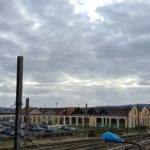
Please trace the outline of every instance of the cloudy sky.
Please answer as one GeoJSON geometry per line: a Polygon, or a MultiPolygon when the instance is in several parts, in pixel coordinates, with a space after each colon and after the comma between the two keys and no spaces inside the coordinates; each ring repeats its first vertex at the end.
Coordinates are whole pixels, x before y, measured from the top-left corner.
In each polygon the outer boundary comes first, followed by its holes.
{"type": "Polygon", "coordinates": [[[19,55],[24,56],[24,64],[23,103],[25,103],[25,98],[29,96],[32,106],[38,106],[55,107],[57,102],[57,107],[70,106],[85,106],[86,102],[90,106],[115,105],[132,104],[150,102],[150,32],[150,0],[60,0],[0,0],[0,106],[4,106],[8,107],[15,103],[16,83],[16,60],[19,55]]]}

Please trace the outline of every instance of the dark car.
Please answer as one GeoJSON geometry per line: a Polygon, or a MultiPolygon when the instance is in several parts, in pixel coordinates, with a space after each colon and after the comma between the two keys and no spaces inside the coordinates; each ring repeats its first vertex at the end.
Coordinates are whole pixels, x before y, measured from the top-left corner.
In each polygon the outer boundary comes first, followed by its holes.
{"type": "Polygon", "coordinates": [[[74,127],[64,126],[62,129],[66,131],[77,131],[77,128],[74,127]]]}
{"type": "Polygon", "coordinates": [[[0,132],[1,134],[5,134],[6,130],[6,128],[0,128],[0,132]]]}
{"type": "Polygon", "coordinates": [[[40,131],[44,130],[44,128],[37,126],[33,127],[30,127],[29,130],[32,131],[40,131]]]}
{"type": "Polygon", "coordinates": [[[49,127],[44,131],[50,133],[54,132],[54,129],[49,127]]]}
{"type": "Polygon", "coordinates": [[[5,135],[15,136],[13,135],[15,134],[14,130],[9,129],[5,131],[5,135]]]}

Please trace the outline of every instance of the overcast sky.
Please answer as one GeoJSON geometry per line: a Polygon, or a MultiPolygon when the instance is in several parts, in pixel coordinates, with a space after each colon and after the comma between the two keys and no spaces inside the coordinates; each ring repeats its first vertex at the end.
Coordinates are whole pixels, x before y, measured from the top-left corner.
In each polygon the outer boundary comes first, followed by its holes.
{"type": "Polygon", "coordinates": [[[15,103],[16,83],[16,64],[17,56],[21,55],[24,56],[23,101],[23,105],[25,102],[25,98],[29,96],[32,106],[51,107],[55,107],[57,102],[57,107],[76,106],[85,106],[86,102],[90,106],[115,105],[132,104],[150,102],[150,12],[150,0],[60,0],[0,0],[0,106],[8,107],[15,103]]]}

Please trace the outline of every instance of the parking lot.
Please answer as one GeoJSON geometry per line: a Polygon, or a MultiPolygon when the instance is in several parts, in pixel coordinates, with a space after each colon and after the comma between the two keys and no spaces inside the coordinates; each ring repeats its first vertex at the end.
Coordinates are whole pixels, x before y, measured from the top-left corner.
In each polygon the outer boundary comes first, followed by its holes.
{"type": "MultiPolygon", "coordinates": [[[[28,128],[28,135],[29,137],[38,136],[46,136],[50,135],[61,134],[74,133],[78,131],[77,128],[75,128],[67,126],[46,126],[34,125],[30,125],[28,128]]],[[[0,125],[0,138],[7,138],[14,137],[15,133],[14,125],[10,124],[2,124],[4,125],[0,125]]],[[[24,137],[25,133],[25,127],[22,127],[20,131],[20,136],[24,137]]]]}

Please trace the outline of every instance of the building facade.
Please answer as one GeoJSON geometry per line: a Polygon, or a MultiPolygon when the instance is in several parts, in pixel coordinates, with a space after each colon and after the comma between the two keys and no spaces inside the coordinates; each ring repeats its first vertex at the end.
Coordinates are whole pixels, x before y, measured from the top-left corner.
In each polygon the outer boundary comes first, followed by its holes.
{"type": "MultiPolygon", "coordinates": [[[[139,110],[136,105],[131,105],[133,106],[116,106],[98,107],[88,108],[87,110],[84,108],[75,107],[57,108],[29,108],[29,110],[23,109],[22,112],[21,122],[24,123],[27,112],[28,112],[29,124],[37,124],[58,125],[62,125],[66,126],[67,125],[80,126],[84,126],[86,121],[86,124],[90,126],[101,127],[125,128],[129,127],[130,128],[134,128],[138,125],[138,121],[141,126],[143,126],[150,127],[150,110],[147,106],[142,106],[139,110]],[[139,120],[138,120],[138,116],[139,116],[139,120]]],[[[0,115],[0,121],[12,121],[12,123],[15,119],[14,110],[11,114],[11,112],[1,112],[0,115]]]]}

